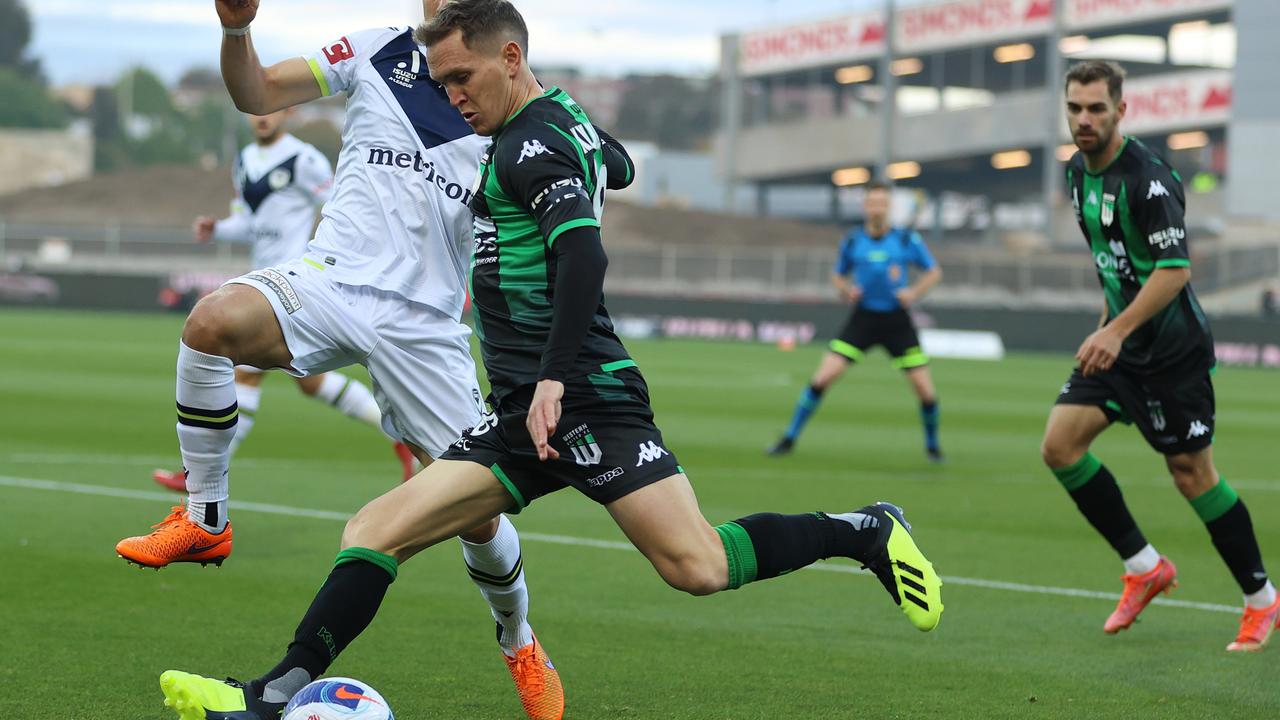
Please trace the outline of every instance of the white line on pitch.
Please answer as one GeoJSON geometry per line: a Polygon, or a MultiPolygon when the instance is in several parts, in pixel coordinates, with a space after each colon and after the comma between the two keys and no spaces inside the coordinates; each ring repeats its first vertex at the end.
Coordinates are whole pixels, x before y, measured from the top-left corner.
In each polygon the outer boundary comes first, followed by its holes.
{"type": "MultiPolygon", "coordinates": [[[[86,484],[5,476],[0,476],[0,486],[152,501],[175,502],[180,496],[174,493],[164,493],[86,484]]],[[[1119,600],[1119,594],[1099,591],[1034,585],[976,578],[943,576],[944,583],[1024,593],[1111,600],[1119,600]]],[[[351,515],[347,513],[231,500],[228,508],[242,511],[345,522],[351,515]]],[[[602,540],[563,535],[520,531],[521,538],[530,541],[606,549],[634,551],[634,547],[628,542],[602,540]]],[[[1166,606],[1206,611],[1239,614],[1240,608],[1226,605],[1156,598],[1152,603],[1166,606]]],[[[831,564],[814,564],[807,569],[854,574],[871,574],[852,566],[831,564]]]]}
{"type": "MultiPolygon", "coordinates": [[[[0,456],[0,462],[28,465],[56,464],[61,465],[124,465],[150,467],[169,467],[180,466],[181,456],[176,452],[171,455],[84,454],[80,453],[16,453],[0,456]]],[[[235,466],[244,468],[259,467],[295,467],[301,464],[322,464],[330,466],[370,467],[378,461],[360,460],[269,458],[239,458],[235,460],[235,466]]],[[[388,470],[388,474],[395,474],[388,470]]]]}
{"type": "MultiPolygon", "coordinates": [[[[16,468],[4,467],[5,463],[17,465],[122,465],[153,468],[178,467],[181,461],[177,453],[172,456],[157,455],[101,454],[75,453],[12,453],[0,456],[0,471],[14,472],[16,468]]],[[[246,469],[296,468],[301,465],[322,464],[328,467],[352,468],[353,472],[398,477],[399,468],[378,470],[376,460],[331,459],[251,458],[234,460],[235,467],[246,469]]],[[[935,479],[938,473],[926,472],[860,470],[853,474],[858,478],[865,479],[900,481],[904,479],[935,479]]],[[[1257,479],[1231,477],[1231,486],[1237,490],[1280,492],[1280,482],[1274,479],[1257,479]]],[[[1049,475],[1039,470],[1032,476],[1008,475],[983,481],[1019,485],[1045,483],[1049,475]]],[[[1171,480],[1166,476],[1126,478],[1121,484],[1145,487],[1171,487],[1171,480]]],[[[775,477],[779,471],[775,469],[756,467],[734,468],[735,477],[775,477]]]]}

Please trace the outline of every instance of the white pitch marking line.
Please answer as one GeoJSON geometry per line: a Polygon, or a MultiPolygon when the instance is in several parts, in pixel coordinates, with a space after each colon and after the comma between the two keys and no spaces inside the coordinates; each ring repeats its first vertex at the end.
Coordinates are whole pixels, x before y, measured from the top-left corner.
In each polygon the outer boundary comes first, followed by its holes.
{"type": "MultiPolygon", "coordinates": [[[[0,487],[8,487],[153,501],[173,502],[181,497],[174,493],[164,493],[67,482],[5,476],[0,476],[0,487]]],[[[942,576],[943,581],[948,584],[1025,593],[1117,601],[1120,594],[1074,588],[1051,587],[976,578],[942,576]]],[[[230,509],[268,514],[339,521],[345,522],[351,517],[348,513],[233,500],[228,503],[230,509]]],[[[522,540],[605,549],[635,551],[630,543],[572,536],[521,531],[522,540]]],[[[1240,608],[1226,605],[1156,598],[1152,604],[1188,609],[1235,614],[1242,613],[1240,608]]],[[[806,568],[811,570],[870,575],[870,573],[852,566],[816,564],[806,568]]]]}

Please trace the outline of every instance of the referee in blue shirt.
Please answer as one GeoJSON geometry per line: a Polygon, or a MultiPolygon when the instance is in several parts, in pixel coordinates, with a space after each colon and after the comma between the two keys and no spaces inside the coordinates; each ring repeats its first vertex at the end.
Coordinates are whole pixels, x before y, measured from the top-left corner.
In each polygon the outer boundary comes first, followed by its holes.
{"type": "Polygon", "coordinates": [[[918,232],[889,226],[890,186],[879,181],[867,185],[863,204],[864,224],[853,229],[842,241],[831,281],[842,297],[856,306],[839,337],[831,341],[827,352],[807,388],[802,393],[789,426],[782,438],[767,451],[771,455],[789,454],[806,422],[816,410],[824,392],[854,363],[862,360],[867,349],[882,344],[892,357],[895,365],[904,371],[920,401],[927,457],[935,463],[943,460],[938,441],[938,404],[926,357],[919,344],[917,331],[907,310],[941,279],[942,274],[918,232]],[[922,271],[914,284],[909,282],[909,268],[913,265],[922,271]]]}

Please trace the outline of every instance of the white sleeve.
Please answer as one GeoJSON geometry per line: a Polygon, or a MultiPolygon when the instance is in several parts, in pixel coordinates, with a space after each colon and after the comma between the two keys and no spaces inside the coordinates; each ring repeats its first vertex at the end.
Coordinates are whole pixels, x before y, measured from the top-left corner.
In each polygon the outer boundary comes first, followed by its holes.
{"type": "Polygon", "coordinates": [[[213,236],[214,240],[236,243],[249,243],[252,239],[252,215],[248,207],[238,196],[231,204],[231,212],[229,217],[216,221],[213,236]]]}
{"type": "Polygon", "coordinates": [[[219,241],[224,241],[238,243],[249,243],[252,239],[252,213],[243,198],[241,163],[240,156],[237,156],[232,173],[234,195],[230,205],[230,215],[226,218],[217,221],[214,228],[213,239],[219,241]]]}
{"type": "Polygon", "coordinates": [[[308,146],[300,160],[300,166],[297,173],[297,182],[300,187],[305,190],[315,206],[319,207],[329,200],[331,194],[334,174],[330,163],[327,157],[313,146],[308,146]]]}
{"type": "Polygon", "coordinates": [[[370,53],[376,51],[379,39],[398,31],[388,28],[380,28],[358,32],[344,36],[315,52],[303,56],[313,73],[324,97],[348,91],[354,84],[355,71],[359,64],[368,58],[370,53]]]}

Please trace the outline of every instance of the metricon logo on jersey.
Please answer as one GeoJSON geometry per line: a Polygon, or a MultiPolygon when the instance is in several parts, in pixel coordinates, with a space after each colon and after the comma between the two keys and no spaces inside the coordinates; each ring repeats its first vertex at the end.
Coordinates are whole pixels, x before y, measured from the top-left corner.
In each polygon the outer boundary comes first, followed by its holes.
{"type": "Polygon", "coordinates": [[[434,185],[450,199],[459,201],[465,205],[470,202],[472,192],[458,183],[452,181],[439,173],[434,162],[423,158],[421,151],[416,151],[412,154],[385,148],[371,147],[365,164],[406,169],[425,174],[427,182],[434,185]]]}

